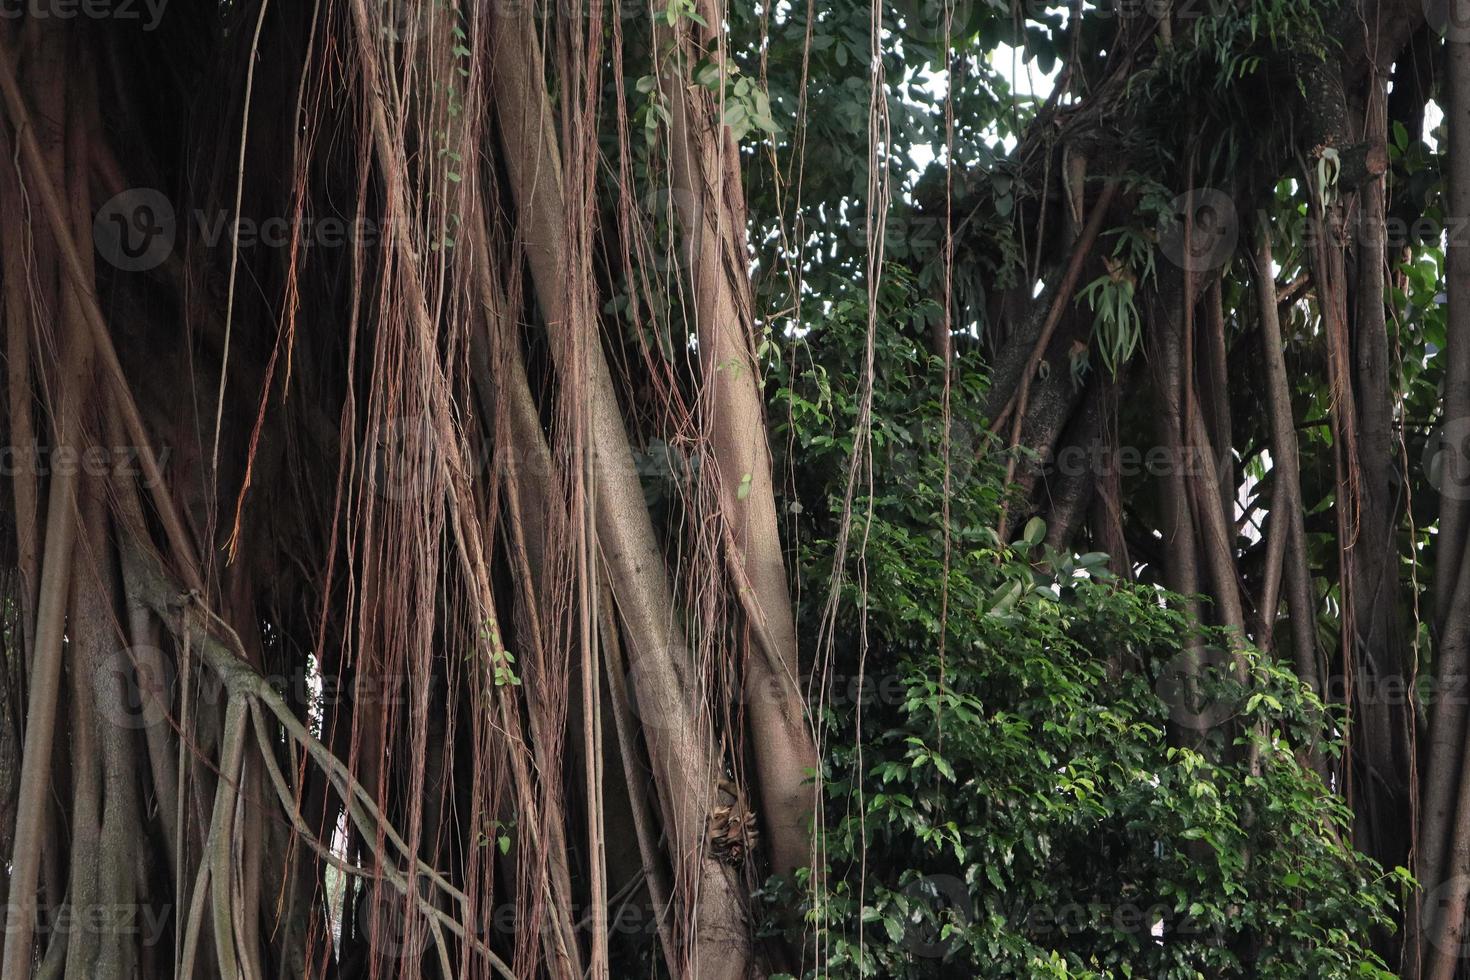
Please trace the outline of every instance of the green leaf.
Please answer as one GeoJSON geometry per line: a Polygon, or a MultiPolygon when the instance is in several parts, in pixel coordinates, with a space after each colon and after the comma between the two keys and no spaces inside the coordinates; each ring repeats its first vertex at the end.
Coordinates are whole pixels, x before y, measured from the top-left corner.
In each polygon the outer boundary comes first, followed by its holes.
{"type": "Polygon", "coordinates": [[[1022,536],[1024,541],[1033,546],[1039,544],[1044,540],[1047,528],[1046,522],[1041,517],[1033,517],[1026,525],[1022,536]]]}

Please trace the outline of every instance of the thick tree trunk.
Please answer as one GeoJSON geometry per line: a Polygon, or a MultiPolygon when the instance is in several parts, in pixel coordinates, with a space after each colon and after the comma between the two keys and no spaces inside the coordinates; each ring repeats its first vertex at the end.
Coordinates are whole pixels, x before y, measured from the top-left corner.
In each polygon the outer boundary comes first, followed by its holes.
{"type": "MultiPolygon", "coordinates": [[[[691,283],[703,385],[700,406],[709,436],[722,510],[731,534],[730,559],[739,572],[735,586],[756,638],[756,653],[745,658],[743,688],[759,782],[761,807],[774,871],[783,875],[811,865],[818,790],[819,759],[800,687],[796,629],[776,513],[753,307],[749,286],[745,212],[738,148],[720,118],[720,108],[690,77],[701,49],[723,67],[724,49],[716,32],[697,47],[678,34],[672,39],[681,55],[672,59],[660,82],[671,107],[670,158],[674,194],[693,200],[692,214],[684,215],[682,255],[691,283]]],[[[713,3],[703,0],[701,7],[707,24],[721,23],[713,3]]]]}
{"type": "MultiPolygon", "coordinates": [[[[1467,505],[1463,479],[1470,470],[1463,427],[1470,418],[1470,243],[1451,233],[1446,254],[1446,281],[1448,296],[1446,375],[1441,423],[1446,433],[1457,434],[1443,447],[1442,471],[1450,477],[1441,496],[1435,585],[1438,643],[1437,690],[1455,693],[1470,675],[1470,548],[1465,547],[1467,505]]],[[[1425,894],[1439,900],[1420,914],[1424,941],[1405,954],[1412,964],[1423,964],[1423,975],[1437,980],[1454,974],[1453,953],[1465,932],[1466,899],[1470,883],[1470,781],[1463,778],[1466,749],[1466,708],[1461,697],[1439,697],[1434,706],[1419,839],[1420,859],[1415,870],[1425,894]]],[[[1449,224],[1452,229],[1470,217],[1470,44],[1461,31],[1452,31],[1446,42],[1448,81],[1449,224]]]]}
{"type": "MultiPolygon", "coordinates": [[[[753,943],[736,876],[706,851],[705,825],[717,802],[716,787],[724,768],[716,753],[689,650],[669,588],[663,560],[644,501],[595,321],[572,322],[566,307],[564,275],[570,261],[563,229],[566,213],[561,190],[561,165],[552,131],[552,118],[536,53],[539,49],[528,15],[510,16],[496,12],[491,18],[494,104],[530,273],[554,349],[564,349],[578,333],[589,343],[582,396],[589,404],[599,547],[627,637],[634,696],[643,711],[644,728],[660,789],[663,814],[676,859],[676,890],[686,898],[699,897],[688,911],[694,917],[693,968],[700,977],[742,978],[751,972],[753,943]]],[[[562,363],[565,378],[574,366],[562,363]]]]}
{"type": "MultiPolygon", "coordinates": [[[[1272,474],[1280,493],[1279,506],[1273,506],[1271,533],[1273,545],[1281,541],[1286,587],[1286,602],[1293,644],[1293,663],[1298,676],[1320,696],[1323,690],[1316,640],[1317,611],[1306,547],[1298,446],[1274,282],[1272,245],[1269,230],[1263,226],[1256,232],[1255,271],[1271,436],[1272,474]]],[[[1268,634],[1273,630],[1277,614],[1274,588],[1266,591],[1269,598],[1260,611],[1268,634]]],[[[1321,766],[1321,753],[1314,747],[1309,747],[1310,756],[1316,766],[1321,766]]]]}

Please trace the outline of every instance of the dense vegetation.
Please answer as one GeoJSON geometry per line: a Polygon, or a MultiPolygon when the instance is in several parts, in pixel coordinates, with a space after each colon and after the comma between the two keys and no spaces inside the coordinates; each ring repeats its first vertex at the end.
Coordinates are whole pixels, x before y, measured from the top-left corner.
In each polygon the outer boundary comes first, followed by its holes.
{"type": "MultiPolygon", "coordinates": [[[[1389,922],[1399,883],[1344,845],[1351,816],[1295,754],[1323,707],[1289,670],[1251,653],[1248,692],[1224,671],[1191,701],[1177,686],[1184,655],[1193,640],[1220,654],[1229,640],[1168,608],[1177,601],[1153,586],[1124,583],[1102,567],[1105,555],[1063,553],[1046,546],[1040,518],[1007,545],[995,538],[1003,471],[992,462],[973,466],[946,499],[943,445],[924,436],[942,432],[944,362],[892,329],[879,334],[874,375],[874,480],[851,501],[866,544],[851,566],[831,625],[832,683],[818,705],[827,727],[827,879],[807,889],[811,923],[820,927],[827,976],[1390,976],[1364,939],[1389,922]],[[1211,723],[1228,717],[1261,732],[1259,753],[1238,752],[1211,723]],[[1205,735],[1203,743],[1170,741],[1170,724],[1205,735]],[[940,535],[947,498],[950,537],[940,535]]],[[[791,459],[802,459],[800,572],[813,585],[830,580],[843,497],[858,395],[832,379],[863,339],[866,317],[840,306],[799,347],[804,368],[782,394],[794,407],[791,459]]],[[[893,274],[881,296],[884,325],[924,316],[923,301],[903,275],[893,274]]],[[[979,358],[965,355],[953,367],[972,387],[955,394],[950,425],[977,425],[979,358]]],[[[824,595],[814,587],[802,621],[822,623],[824,595]]],[[[791,897],[778,885],[770,893],[778,908],[791,897]]]]}

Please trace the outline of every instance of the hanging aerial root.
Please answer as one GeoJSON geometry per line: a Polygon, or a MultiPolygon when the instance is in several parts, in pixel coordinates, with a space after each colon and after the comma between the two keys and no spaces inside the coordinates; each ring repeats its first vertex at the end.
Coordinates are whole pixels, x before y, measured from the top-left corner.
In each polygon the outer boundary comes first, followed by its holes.
{"type": "MultiPolygon", "coordinates": [[[[233,630],[202,603],[196,593],[178,590],[138,549],[124,549],[124,562],[141,591],[137,595],[199,653],[204,665],[218,676],[228,697],[220,772],[206,857],[195,881],[181,975],[191,975],[187,967],[192,962],[204,906],[203,891],[209,887],[214,919],[214,935],[221,969],[238,962],[230,919],[220,911],[222,900],[226,912],[232,907],[227,886],[231,870],[231,816],[236,804],[248,712],[267,712],[294,744],[312,758],[343,797],[347,817],[368,840],[381,835],[399,860],[412,869],[414,879],[431,885],[469,917],[470,899],[441,873],[417,857],[356,776],[322,743],[311,735],[268,680],[243,660],[243,649],[233,630]]],[[[515,974],[471,929],[446,914],[409,882],[409,874],[383,863],[377,873],[401,894],[410,895],[436,935],[443,928],[483,956],[501,976],[514,980],[515,974]]],[[[314,836],[301,818],[282,774],[267,749],[270,741],[258,716],[255,722],[262,758],[287,818],[313,851],[330,853],[330,848],[314,836]]],[[[360,877],[375,876],[335,859],[330,864],[360,877]]],[[[439,937],[441,957],[448,959],[439,937]]]]}

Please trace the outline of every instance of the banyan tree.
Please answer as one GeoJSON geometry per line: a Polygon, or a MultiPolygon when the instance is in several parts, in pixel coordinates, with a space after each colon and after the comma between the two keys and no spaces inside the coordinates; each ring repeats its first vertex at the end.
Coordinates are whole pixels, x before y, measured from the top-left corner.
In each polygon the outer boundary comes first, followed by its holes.
{"type": "MultiPolygon", "coordinates": [[[[4,334],[0,852],[8,856],[3,977],[100,977],[745,977],[824,970],[822,922],[751,898],[774,876],[818,889],[827,874],[824,685],[832,676],[838,601],[868,587],[845,577],[869,530],[853,501],[884,456],[853,451],[829,581],[796,589],[803,457],[782,441],[771,353],[821,325],[839,272],[868,303],[866,341],[849,351],[858,446],[871,444],[877,299],[886,276],[905,277],[939,309],[913,341],[945,367],[983,357],[989,387],[943,387],[985,422],[942,432],[955,481],[997,460],[1009,486],[993,537],[1095,556],[1118,581],[1167,587],[1180,611],[1227,636],[1222,666],[1245,677],[1247,652],[1282,662],[1324,706],[1294,750],[1325,796],[1351,807],[1350,846],[1410,875],[1395,928],[1365,939],[1406,976],[1454,977],[1470,898],[1466,700],[1448,696],[1470,676],[1470,250],[1470,31],[1459,0],[1239,0],[1150,4],[888,3],[844,5],[412,0],[65,5],[57,0],[0,17],[0,318],[4,334]],[[1003,42],[1049,72],[1046,90],[1007,109],[988,54],[1003,42]],[[897,121],[929,92],[933,164],[910,180],[897,121]],[[841,144],[862,164],[855,174],[822,159],[841,144]],[[900,229],[938,232],[899,250],[900,229]]],[[[1176,725],[1161,739],[1248,758],[1270,734],[1228,718],[1223,749],[1176,725]]],[[[1185,682],[1205,673],[1214,653],[1186,643],[1185,682]]]]}

